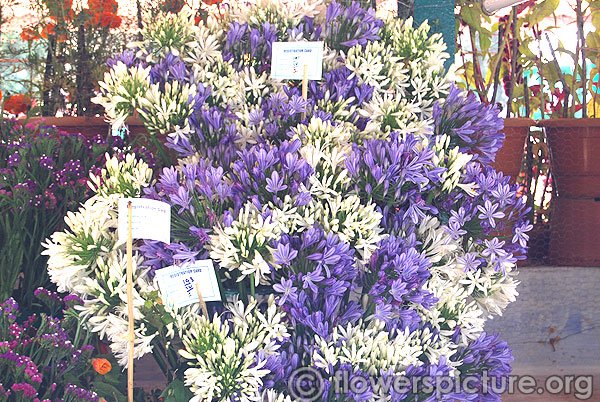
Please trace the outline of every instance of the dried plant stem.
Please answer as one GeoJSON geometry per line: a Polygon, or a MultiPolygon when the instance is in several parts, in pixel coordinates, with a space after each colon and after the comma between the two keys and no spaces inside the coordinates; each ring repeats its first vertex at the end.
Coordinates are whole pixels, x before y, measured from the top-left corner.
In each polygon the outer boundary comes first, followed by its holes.
{"type": "Polygon", "coordinates": [[[493,93],[491,103],[495,105],[498,90],[499,80],[499,75],[501,64],[500,60],[504,51],[505,38],[504,36],[508,30],[508,29],[505,30],[503,25],[499,23],[498,34],[498,51],[496,57],[494,61],[495,66],[493,70],[494,71],[493,82],[493,93]]]}
{"type": "Polygon", "coordinates": [[[545,117],[545,104],[544,85],[545,87],[544,81],[543,64],[542,60],[541,47],[541,38],[542,37],[538,36],[538,46],[540,50],[540,57],[536,59],[536,63],[538,67],[540,78],[540,104],[541,118],[544,119],[545,117]]]}
{"type": "Polygon", "coordinates": [[[518,50],[517,25],[517,10],[516,6],[513,6],[512,11],[512,43],[511,66],[511,70],[510,79],[507,96],[507,117],[510,117],[512,112],[512,99],[516,78],[516,73],[518,50]]]}
{"type": "Polygon", "coordinates": [[[525,112],[525,117],[530,117],[531,112],[530,108],[529,95],[528,80],[525,76],[524,79],[524,92],[525,112]]]}
{"type": "MultiPolygon", "coordinates": [[[[461,37],[462,36],[460,31],[459,30],[458,39],[462,61],[464,66],[466,66],[466,62],[464,48],[461,37]]],[[[465,67],[464,74],[465,79],[467,87],[468,89],[470,86],[470,84],[467,72],[466,67],[465,67]]]]}
{"type": "Polygon", "coordinates": [[[563,109],[563,118],[567,118],[568,114],[569,96],[570,98],[571,91],[569,87],[566,82],[566,81],[556,57],[554,49],[550,41],[549,37],[547,33],[545,33],[545,37],[550,49],[555,67],[557,71],[557,74],[563,86],[563,90],[565,94],[563,109]]]}
{"type": "Polygon", "coordinates": [[[472,51],[473,67],[473,74],[475,82],[475,86],[478,92],[482,93],[483,88],[485,87],[485,83],[482,82],[483,80],[480,66],[479,65],[478,53],[476,43],[475,33],[471,27],[469,27],[469,36],[471,44],[472,51]]]}
{"type": "Polygon", "coordinates": [[[576,12],[577,16],[578,47],[579,47],[581,54],[581,64],[582,98],[582,117],[587,119],[587,74],[586,53],[584,33],[583,19],[582,4],[582,0],[577,0],[576,12]]]}

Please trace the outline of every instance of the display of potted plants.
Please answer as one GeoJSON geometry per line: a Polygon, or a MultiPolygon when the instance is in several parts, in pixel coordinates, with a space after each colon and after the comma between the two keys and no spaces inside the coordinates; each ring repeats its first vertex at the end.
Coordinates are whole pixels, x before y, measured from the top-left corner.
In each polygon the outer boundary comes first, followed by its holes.
{"type": "MultiPolygon", "coordinates": [[[[445,376],[452,372],[474,377],[479,399],[499,400],[499,396],[483,389],[508,375],[512,358],[507,344],[484,331],[485,317],[500,313],[516,296],[514,271],[517,255],[526,248],[529,228],[524,204],[505,178],[488,168],[498,145],[477,133],[499,131],[498,112],[454,87],[442,64],[448,56],[438,35],[430,35],[428,24],[414,27],[411,20],[382,19],[355,3],[263,1],[253,5],[237,2],[219,19],[196,26],[193,14],[185,8],[178,14],[160,15],[145,25],[133,59],[124,53],[106,76],[97,102],[106,108],[107,115],[117,126],[136,110],[149,132],[168,134],[167,146],[177,151],[178,161],[152,182],[147,166],[133,157],[109,160],[101,174],[92,177],[94,194],[71,218],[66,229],[55,233],[44,243],[49,260],[48,270],[59,290],[72,290],[82,297],[91,328],[104,338],[122,366],[129,365],[129,350],[138,358],[151,353],[170,382],[162,397],[177,401],[254,400],[264,402],[303,400],[309,398],[379,400],[387,397],[372,386],[357,392],[338,388],[335,374],[366,378],[445,376]],[[131,245],[133,280],[129,293],[125,285],[126,259],[116,231],[119,197],[149,198],[172,206],[170,242],[142,241],[131,245]],[[225,305],[216,300],[204,313],[196,302],[177,308],[160,286],[159,270],[170,267],[179,274],[189,265],[209,258],[221,287],[238,289],[235,299],[225,305]],[[297,82],[270,78],[271,43],[301,38],[325,42],[322,79],[309,82],[304,96],[297,82]],[[512,231],[510,239],[500,240],[492,234],[499,226],[512,231]],[[135,298],[132,314],[124,306],[126,292],[135,298]],[[315,373],[314,381],[303,381],[296,376],[304,372],[315,373]],[[133,349],[129,349],[128,329],[136,329],[133,349]],[[122,86],[151,90],[123,93],[122,86]],[[363,357],[347,359],[355,351],[363,357]]],[[[400,392],[398,399],[435,399],[432,391],[421,387],[400,392]]],[[[469,399],[464,389],[453,391],[452,398],[469,399]]]]}

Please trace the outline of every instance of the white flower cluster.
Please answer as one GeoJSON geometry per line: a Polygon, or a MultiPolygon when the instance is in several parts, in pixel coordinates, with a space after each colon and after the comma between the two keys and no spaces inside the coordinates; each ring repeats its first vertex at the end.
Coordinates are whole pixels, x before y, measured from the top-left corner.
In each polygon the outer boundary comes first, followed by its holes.
{"type": "Polygon", "coordinates": [[[227,307],[233,316],[224,322],[216,314],[212,321],[202,317],[190,323],[185,331],[183,339],[185,348],[180,351],[181,355],[190,361],[190,367],[185,372],[185,383],[195,395],[189,402],[209,402],[215,400],[228,400],[233,395],[245,401],[261,401],[260,387],[263,379],[270,371],[264,368],[267,359],[260,360],[256,357],[259,350],[267,356],[277,351],[281,342],[289,337],[282,313],[278,311],[273,297],[270,296],[265,314],[259,310],[256,300],[252,299],[246,307],[242,301],[236,301],[227,307]]]}
{"type": "Polygon", "coordinates": [[[313,363],[330,374],[342,364],[350,364],[355,370],[359,368],[365,373],[375,376],[383,372],[392,372],[401,376],[409,365],[418,366],[422,365],[425,356],[430,362],[438,362],[441,355],[448,358],[454,353],[455,345],[443,338],[435,335],[428,329],[411,332],[409,330],[388,332],[382,322],[375,320],[368,324],[361,322],[354,324],[348,324],[344,327],[339,326],[334,329],[330,339],[319,338],[317,342],[319,348],[313,352],[313,363]]]}
{"type": "Polygon", "coordinates": [[[210,236],[210,257],[218,262],[221,268],[231,271],[239,271],[239,276],[235,279],[239,281],[251,275],[256,285],[265,280],[265,276],[271,272],[269,264],[271,260],[271,250],[268,244],[280,234],[278,224],[270,216],[265,218],[250,201],[244,207],[235,221],[229,226],[224,228],[216,227],[215,234],[210,236]]]}
{"type": "MultiPolygon", "coordinates": [[[[69,212],[65,218],[66,229],[53,234],[43,245],[46,249],[43,254],[48,256],[48,274],[60,292],[71,292],[80,296],[84,304],[76,307],[82,317],[87,318],[91,329],[109,342],[112,351],[122,366],[127,366],[128,346],[128,326],[126,272],[126,260],[117,233],[117,206],[119,197],[139,197],[142,188],[148,186],[152,173],[145,163],[128,154],[121,162],[117,157],[109,158],[100,176],[91,176],[90,187],[97,193],[76,212],[69,212]]],[[[149,327],[144,313],[145,303],[152,294],[158,294],[158,289],[150,280],[145,269],[141,267],[142,259],[136,252],[134,256],[134,281],[133,302],[136,338],[133,357],[138,358],[152,351],[152,342],[158,334],[157,329],[149,327]]],[[[176,329],[173,322],[164,328],[164,336],[173,337],[176,329]]],[[[184,315],[193,313],[197,305],[178,314],[184,315]]],[[[166,312],[173,315],[175,320],[177,315],[167,309],[166,312]]]]}
{"type": "Polygon", "coordinates": [[[104,81],[98,82],[102,92],[91,100],[93,102],[104,106],[106,116],[109,122],[116,128],[120,128],[131,114],[138,109],[140,100],[145,97],[150,85],[150,67],[135,66],[127,67],[122,61],[118,61],[116,65],[104,74],[104,81]]]}

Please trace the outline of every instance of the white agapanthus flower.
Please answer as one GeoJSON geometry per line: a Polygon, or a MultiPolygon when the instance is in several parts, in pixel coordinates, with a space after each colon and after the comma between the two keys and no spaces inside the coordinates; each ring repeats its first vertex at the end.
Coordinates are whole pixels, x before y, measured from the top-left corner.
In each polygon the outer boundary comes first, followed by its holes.
{"type": "Polygon", "coordinates": [[[139,49],[136,57],[145,59],[149,63],[155,61],[169,53],[177,57],[183,57],[192,49],[198,47],[197,37],[198,37],[200,30],[195,24],[194,13],[188,6],[184,6],[178,13],[160,13],[157,15],[147,15],[143,20],[144,25],[141,33],[144,40],[137,42],[131,42],[127,47],[139,49]]]}
{"type": "Polygon", "coordinates": [[[371,86],[376,91],[383,94],[391,91],[395,92],[402,97],[406,95],[404,89],[409,86],[408,81],[407,71],[400,62],[400,58],[394,55],[392,49],[387,48],[385,44],[381,42],[370,42],[365,46],[358,45],[349,50],[346,60],[346,66],[352,73],[349,78],[357,77],[359,84],[365,84],[371,86]]]}
{"type": "Polygon", "coordinates": [[[165,84],[163,89],[157,84],[152,84],[144,97],[139,100],[139,115],[149,133],[154,134],[169,134],[175,131],[186,133],[192,132],[189,126],[188,118],[192,113],[194,105],[194,96],[196,92],[196,87],[188,84],[181,84],[179,81],[175,80],[165,84]]]}
{"type": "Polygon", "coordinates": [[[358,251],[358,260],[360,267],[364,266],[379,243],[383,238],[383,230],[380,226],[382,215],[376,209],[374,204],[364,205],[357,195],[343,196],[339,194],[335,197],[311,201],[306,207],[308,215],[321,225],[325,231],[337,234],[341,241],[345,242],[358,251]]]}
{"type": "Polygon", "coordinates": [[[251,26],[258,27],[265,21],[275,24],[279,28],[284,30],[298,24],[305,17],[317,17],[325,12],[325,3],[321,0],[252,0],[243,2],[228,0],[226,8],[227,12],[224,19],[227,21],[247,22],[251,26]]]}
{"type": "Polygon", "coordinates": [[[111,69],[104,74],[104,80],[98,83],[101,89],[101,93],[90,100],[94,103],[102,105],[105,110],[105,114],[113,128],[120,128],[124,125],[125,121],[132,113],[138,109],[140,100],[145,96],[150,86],[150,66],[145,68],[141,66],[132,66],[128,68],[123,62],[118,61],[111,69]]]}
{"type": "Polygon", "coordinates": [[[263,217],[262,213],[249,201],[241,210],[237,219],[228,227],[215,227],[214,234],[210,236],[210,257],[219,263],[221,269],[226,269],[230,273],[234,270],[236,279],[240,281],[247,276],[252,276],[257,286],[261,281],[266,281],[266,275],[272,271],[269,265],[271,250],[268,242],[278,237],[280,233],[278,223],[273,220],[271,216],[263,217]]]}
{"type": "Polygon", "coordinates": [[[141,189],[149,185],[152,177],[152,171],[144,161],[136,158],[133,154],[127,154],[123,160],[119,160],[116,156],[111,157],[106,153],[106,164],[99,175],[90,174],[90,178],[89,187],[99,196],[93,199],[98,202],[100,198],[110,199],[114,203],[118,197],[139,197],[141,194],[141,189]],[[117,198],[110,196],[117,195],[117,198]]]}
{"type": "Polygon", "coordinates": [[[411,365],[418,366],[424,364],[424,360],[436,364],[441,356],[448,357],[453,354],[456,346],[442,337],[438,337],[428,329],[420,330],[411,332],[407,329],[403,331],[397,330],[390,332],[384,330],[385,325],[376,319],[367,324],[362,322],[335,327],[329,340],[317,337],[317,347],[313,354],[313,364],[329,374],[334,374],[335,370],[342,364],[351,364],[353,368],[360,370],[370,375],[379,375],[383,372],[391,371],[398,375],[403,375],[407,367],[411,365]]]}
{"type": "MultiPolygon", "coordinates": [[[[118,199],[122,197],[138,197],[143,187],[149,186],[152,172],[146,163],[129,154],[122,159],[106,156],[107,163],[99,176],[91,175],[90,186],[95,193],[77,212],[69,212],[65,219],[66,227],[64,231],[54,233],[43,245],[46,249],[43,253],[48,256],[48,271],[51,279],[61,292],[69,292],[79,295],[84,304],[76,307],[77,312],[88,324],[91,331],[98,332],[101,338],[107,340],[120,365],[126,366],[128,357],[128,320],[126,275],[127,261],[117,236],[117,211],[118,199]]],[[[160,334],[148,325],[144,311],[146,301],[158,294],[158,289],[148,277],[147,269],[141,268],[143,260],[134,252],[133,261],[134,282],[133,299],[134,330],[135,334],[134,357],[138,358],[152,351],[154,339],[160,334]]],[[[172,337],[177,333],[173,323],[179,323],[197,316],[197,305],[175,311],[165,308],[166,313],[172,315],[172,322],[165,326],[163,336],[172,337]]]]}
{"type": "Polygon", "coordinates": [[[363,132],[366,137],[377,138],[386,138],[392,132],[397,131],[404,135],[411,134],[419,135],[423,138],[430,136],[431,126],[431,121],[422,119],[422,110],[419,104],[397,97],[392,94],[384,94],[374,93],[373,98],[367,103],[363,104],[359,111],[360,116],[370,118],[363,132]]]}
{"type": "Polygon", "coordinates": [[[189,367],[185,372],[185,383],[195,396],[189,401],[199,402],[229,399],[233,394],[245,401],[261,401],[260,389],[263,377],[270,373],[264,366],[267,360],[257,361],[256,355],[259,350],[269,355],[277,350],[276,341],[281,341],[289,336],[285,327],[282,314],[278,311],[273,297],[269,298],[267,311],[263,314],[259,309],[257,303],[253,298],[246,307],[240,300],[227,307],[233,315],[231,319],[224,321],[216,314],[211,321],[202,316],[189,323],[183,337],[184,349],[180,350],[180,354],[187,359],[189,367]]]}

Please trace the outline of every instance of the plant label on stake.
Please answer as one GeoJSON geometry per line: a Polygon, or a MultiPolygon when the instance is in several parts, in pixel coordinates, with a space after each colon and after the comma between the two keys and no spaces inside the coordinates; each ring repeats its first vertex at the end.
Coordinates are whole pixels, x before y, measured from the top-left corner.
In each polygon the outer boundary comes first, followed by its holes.
{"type": "Polygon", "coordinates": [[[276,79],[295,79],[302,80],[302,94],[304,99],[307,100],[307,84],[308,80],[318,80],[322,79],[322,70],[324,42],[272,42],[271,78],[276,79]]]}
{"type": "Polygon", "coordinates": [[[118,236],[120,240],[127,238],[127,212],[128,202],[131,201],[132,205],[132,237],[135,239],[144,239],[161,241],[165,243],[170,243],[170,231],[171,209],[169,204],[157,200],[138,198],[121,198],[118,202],[118,236]]]}
{"type": "Polygon", "coordinates": [[[198,260],[193,263],[182,266],[172,266],[160,269],[155,272],[155,280],[158,284],[164,303],[176,308],[183,307],[193,303],[200,303],[205,314],[208,315],[204,303],[206,301],[222,301],[218,281],[212,260],[208,259],[206,260],[198,260]]]}
{"type": "Polygon", "coordinates": [[[133,309],[133,238],[151,239],[170,243],[170,205],[156,200],[129,198],[123,198],[118,200],[118,236],[120,240],[126,239],[127,267],[126,275],[127,283],[128,338],[128,401],[133,402],[133,368],[135,339],[133,309]]]}

